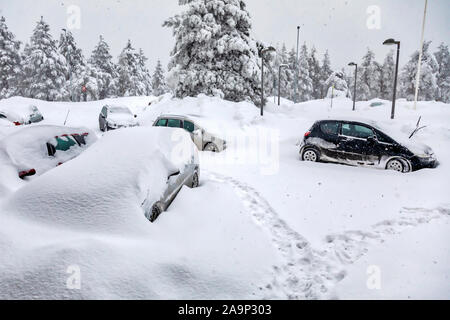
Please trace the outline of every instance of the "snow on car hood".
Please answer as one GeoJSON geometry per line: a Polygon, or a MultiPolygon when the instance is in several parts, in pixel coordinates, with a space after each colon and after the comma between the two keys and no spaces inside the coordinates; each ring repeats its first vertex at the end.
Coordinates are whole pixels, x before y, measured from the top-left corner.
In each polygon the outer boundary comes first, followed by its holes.
{"type": "Polygon", "coordinates": [[[15,167],[18,171],[35,169],[38,175],[42,174],[51,169],[55,168],[59,163],[63,163],[75,157],[85,149],[97,140],[96,134],[86,128],[73,128],[57,126],[27,126],[12,134],[5,136],[0,142],[0,149],[7,155],[11,165],[15,167]],[[81,147],[75,147],[65,152],[57,152],[53,158],[49,156],[46,144],[57,136],[61,136],[67,134],[82,134],[87,132],[86,142],[86,146],[81,147]]]}
{"type": "Polygon", "coordinates": [[[144,201],[158,201],[166,188],[168,175],[196,157],[196,150],[188,134],[181,129],[165,130],[158,128],[131,128],[109,132],[101,139],[77,158],[37,178],[16,192],[6,204],[6,209],[28,219],[37,219],[47,224],[55,224],[72,228],[79,228],[85,231],[94,229],[111,232],[127,230],[134,233],[143,228],[147,222],[141,207],[144,201]]]}
{"type": "Polygon", "coordinates": [[[108,115],[108,121],[119,125],[133,125],[137,123],[136,119],[134,117],[131,113],[123,112],[109,112],[108,115]]]}

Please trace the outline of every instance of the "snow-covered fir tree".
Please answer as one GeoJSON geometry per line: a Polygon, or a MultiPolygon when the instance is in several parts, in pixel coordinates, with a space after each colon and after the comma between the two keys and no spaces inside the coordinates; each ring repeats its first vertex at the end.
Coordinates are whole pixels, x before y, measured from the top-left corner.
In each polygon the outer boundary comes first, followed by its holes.
{"type": "Polygon", "coordinates": [[[186,9],[180,14],[170,18],[163,25],[172,28],[175,39],[175,44],[169,66],[168,81],[177,97],[196,96],[200,94],[222,97],[227,100],[234,101],[250,100],[256,103],[260,103],[260,82],[261,72],[259,64],[257,44],[250,35],[251,27],[251,20],[244,1],[240,0],[179,0],[180,5],[187,5],[186,9]]]}
{"type": "MultiPolygon", "coordinates": [[[[429,50],[431,42],[425,41],[423,47],[423,51],[421,71],[418,100],[425,101],[432,101],[436,99],[438,91],[437,79],[439,68],[436,58],[429,50]]],[[[419,51],[416,51],[411,57],[410,59],[403,68],[400,77],[400,84],[402,96],[409,100],[414,100],[415,94],[415,86],[419,56],[419,51]]]]}
{"type": "Polygon", "coordinates": [[[299,93],[298,97],[300,102],[307,101],[313,99],[313,83],[309,73],[308,50],[306,44],[303,44],[300,51],[299,58],[299,74],[298,83],[299,93]]]}
{"type": "Polygon", "coordinates": [[[93,65],[88,64],[78,69],[77,72],[72,74],[71,79],[68,85],[68,89],[70,93],[70,99],[77,102],[82,101],[92,101],[99,100],[99,95],[100,89],[102,84],[101,79],[98,74],[98,70],[93,65]]]}
{"type": "Polygon", "coordinates": [[[388,100],[392,99],[393,90],[393,86],[395,74],[394,50],[392,50],[386,56],[380,71],[379,74],[378,81],[379,93],[378,97],[382,99],[388,100]]]}
{"type": "Polygon", "coordinates": [[[379,71],[379,68],[375,60],[375,54],[369,47],[367,52],[364,56],[361,64],[358,70],[358,81],[357,83],[358,99],[364,101],[370,100],[377,97],[378,93],[377,87],[379,71]]]}
{"type": "Polygon", "coordinates": [[[435,55],[439,68],[437,77],[438,93],[437,99],[446,103],[450,103],[450,55],[448,45],[441,43],[435,55]]]}
{"type": "Polygon", "coordinates": [[[289,65],[289,59],[287,49],[284,43],[281,48],[277,48],[277,53],[275,58],[273,62],[273,67],[275,74],[275,95],[278,96],[278,90],[279,82],[280,80],[280,96],[284,98],[290,98],[290,87],[293,80],[292,71],[289,66],[281,68],[281,74],[279,66],[284,65],[289,65]]]}
{"type": "Polygon", "coordinates": [[[310,53],[308,58],[309,70],[309,75],[312,81],[312,85],[313,89],[312,96],[313,99],[320,99],[322,98],[321,93],[321,69],[319,61],[317,57],[317,51],[315,47],[313,46],[310,53]]]}
{"type": "Polygon", "coordinates": [[[20,42],[16,41],[13,33],[9,31],[4,16],[0,17],[0,99],[9,97],[16,94],[21,94],[17,90],[18,88],[20,72],[21,72],[20,65],[21,60],[20,49],[20,42]]]}
{"type": "Polygon", "coordinates": [[[151,95],[152,93],[152,77],[146,65],[146,63],[148,60],[147,56],[146,58],[142,49],[140,49],[138,55],[138,63],[137,76],[140,84],[141,90],[140,88],[141,94],[142,95],[151,95]]]}
{"type": "Polygon", "coordinates": [[[83,68],[86,64],[84,57],[80,48],[78,48],[74,38],[72,34],[69,30],[63,29],[63,33],[61,34],[60,39],[58,43],[58,47],[59,51],[65,58],[67,63],[68,73],[66,77],[68,80],[73,77],[77,73],[81,72],[83,68]]]}
{"type": "Polygon", "coordinates": [[[166,83],[164,70],[160,60],[158,60],[152,78],[152,94],[156,96],[159,96],[164,94],[170,91],[166,83]]]}
{"type": "Polygon", "coordinates": [[[24,55],[25,57],[21,64],[22,68],[21,84],[23,87],[23,95],[27,97],[50,101],[62,101],[68,99],[69,93],[66,89],[66,76],[68,73],[67,62],[63,55],[59,53],[56,42],[52,37],[50,33],[50,26],[41,18],[35,28],[31,37],[30,43],[24,55]]]}
{"type": "Polygon", "coordinates": [[[150,75],[146,81],[146,77],[145,72],[142,68],[143,58],[143,54],[142,56],[133,48],[130,40],[129,39],[126,46],[123,50],[119,57],[118,66],[118,73],[119,77],[118,81],[117,92],[119,96],[136,96],[147,95],[147,91],[150,86],[150,75]]]}
{"type": "Polygon", "coordinates": [[[331,67],[331,62],[328,50],[326,50],[325,54],[324,54],[321,66],[320,76],[321,90],[321,94],[320,98],[324,98],[327,95],[328,89],[327,81],[331,75],[332,75],[333,71],[331,67]]]}
{"type": "Polygon", "coordinates": [[[89,63],[96,71],[99,82],[98,95],[99,99],[103,99],[117,96],[117,82],[118,76],[117,67],[112,60],[109,45],[107,44],[102,36],[100,36],[99,41],[97,45],[93,51],[89,60],[89,63]]]}
{"type": "Polygon", "coordinates": [[[296,50],[293,48],[289,51],[288,56],[288,63],[290,72],[292,76],[292,78],[288,88],[289,88],[289,94],[288,98],[292,101],[296,101],[298,94],[298,87],[296,92],[295,80],[296,82],[296,73],[299,68],[296,50]]]}

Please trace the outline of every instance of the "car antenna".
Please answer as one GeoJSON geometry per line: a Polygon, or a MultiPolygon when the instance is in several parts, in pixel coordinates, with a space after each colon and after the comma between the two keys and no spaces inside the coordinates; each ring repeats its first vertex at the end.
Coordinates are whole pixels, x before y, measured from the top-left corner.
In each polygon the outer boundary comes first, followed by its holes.
{"type": "Polygon", "coordinates": [[[66,124],[67,120],[70,113],[70,109],[69,109],[66,116],[64,123],[64,127],[66,124]]]}

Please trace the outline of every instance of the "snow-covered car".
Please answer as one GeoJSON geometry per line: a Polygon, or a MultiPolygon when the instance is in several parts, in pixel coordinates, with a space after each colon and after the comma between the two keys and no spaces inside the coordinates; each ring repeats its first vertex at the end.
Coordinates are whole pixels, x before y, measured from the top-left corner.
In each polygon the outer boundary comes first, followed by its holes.
{"type": "Polygon", "coordinates": [[[156,220],[161,213],[167,209],[184,185],[195,188],[199,185],[200,172],[198,158],[198,152],[187,133],[179,129],[165,130],[159,128],[139,127],[126,130],[111,131],[75,159],[30,182],[15,193],[13,201],[28,215],[38,218],[48,219],[53,223],[57,221],[64,221],[75,228],[87,220],[104,224],[108,216],[115,216],[114,224],[129,225],[131,221],[141,224],[146,218],[152,222],[156,220]]]}
{"type": "Polygon", "coordinates": [[[300,148],[300,153],[302,161],[311,161],[315,162],[322,161],[353,165],[360,165],[398,171],[399,172],[410,172],[425,168],[434,168],[437,164],[437,160],[433,151],[430,147],[417,142],[396,140],[380,129],[380,126],[374,123],[370,124],[358,121],[328,120],[317,121],[305,135],[300,148]]]}
{"type": "Polygon", "coordinates": [[[137,115],[133,114],[128,107],[124,106],[113,106],[107,105],[102,108],[99,117],[99,127],[101,131],[105,132],[111,130],[128,127],[134,127],[140,125],[136,119],[137,115]]]}
{"type": "Polygon", "coordinates": [[[9,160],[9,164],[16,168],[20,178],[35,175],[40,175],[56,167],[73,159],[79,155],[97,140],[96,135],[88,129],[84,128],[72,128],[56,126],[34,126],[24,128],[3,138],[0,142],[0,149],[6,156],[9,160]]]}
{"type": "Polygon", "coordinates": [[[5,119],[13,123],[18,126],[18,125],[22,125],[40,122],[45,119],[37,107],[33,105],[28,105],[24,106],[20,105],[16,105],[12,108],[13,107],[4,108],[0,109],[0,119],[5,119]]]}
{"type": "Polygon", "coordinates": [[[190,134],[193,141],[197,147],[200,151],[221,152],[225,150],[227,146],[226,141],[217,136],[203,128],[195,121],[191,117],[180,115],[162,115],[154,122],[153,126],[158,127],[182,128],[190,134]]]}

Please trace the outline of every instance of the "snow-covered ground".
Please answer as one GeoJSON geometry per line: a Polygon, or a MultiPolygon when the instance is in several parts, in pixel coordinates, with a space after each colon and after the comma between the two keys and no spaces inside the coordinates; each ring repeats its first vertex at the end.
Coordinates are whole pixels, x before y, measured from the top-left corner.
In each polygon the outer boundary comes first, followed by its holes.
{"type": "MultiPolygon", "coordinates": [[[[323,299],[450,298],[450,260],[448,256],[450,239],[450,105],[434,102],[420,102],[415,111],[411,102],[398,100],[396,120],[390,120],[390,102],[381,100],[382,106],[370,107],[372,102],[357,102],[357,112],[352,112],[352,102],[344,98],[328,99],[295,104],[285,100],[280,108],[270,101],[262,119],[255,105],[247,103],[233,103],[203,96],[179,100],[166,96],[161,99],[150,97],[135,97],[83,103],[51,103],[16,97],[0,101],[0,106],[34,103],[46,117],[42,124],[62,125],[68,113],[66,125],[72,127],[88,127],[102,137],[98,127],[98,115],[104,104],[127,105],[137,116],[141,126],[150,126],[159,115],[168,113],[194,115],[208,130],[219,132],[227,138],[228,149],[220,154],[200,153],[201,186],[197,189],[184,188],[172,205],[153,225],[130,215],[131,225],[141,222],[145,225],[135,232],[124,224],[122,232],[106,232],[101,228],[62,228],[24,218],[11,204],[11,195],[0,192],[0,257],[0,298],[224,298],[323,299]],[[440,162],[440,167],[404,174],[374,169],[299,161],[297,143],[316,119],[358,117],[377,121],[405,135],[413,131],[420,115],[426,127],[413,138],[432,147],[440,162]],[[80,270],[81,289],[69,290],[66,284],[70,270],[80,270]],[[366,284],[379,274],[379,289],[366,284]]],[[[0,123],[0,139],[20,129],[0,123]]],[[[96,220],[97,208],[91,208],[83,215],[86,225],[96,220]]],[[[114,211],[110,213],[110,220],[119,219],[114,211]]],[[[53,174],[50,170],[42,178],[53,174]]]]}

